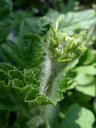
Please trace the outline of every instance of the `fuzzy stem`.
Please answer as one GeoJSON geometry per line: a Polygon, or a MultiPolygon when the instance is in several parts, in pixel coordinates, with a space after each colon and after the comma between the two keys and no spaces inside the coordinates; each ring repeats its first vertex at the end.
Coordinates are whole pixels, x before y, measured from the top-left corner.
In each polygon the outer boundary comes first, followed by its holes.
{"type": "Polygon", "coordinates": [[[45,57],[44,65],[43,63],[43,65],[41,79],[40,86],[39,90],[41,95],[42,94],[45,95],[46,93],[47,85],[50,77],[52,73],[52,63],[47,54],[45,57]]]}

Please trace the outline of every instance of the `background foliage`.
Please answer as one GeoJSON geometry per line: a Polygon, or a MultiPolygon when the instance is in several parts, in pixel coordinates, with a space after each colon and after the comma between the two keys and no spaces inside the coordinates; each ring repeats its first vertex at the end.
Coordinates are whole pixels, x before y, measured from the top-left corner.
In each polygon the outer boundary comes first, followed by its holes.
{"type": "Polygon", "coordinates": [[[95,118],[96,110],[96,35],[96,9],[95,0],[51,0],[34,0],[30,1],[22,0],[1,0],[0,3],[0,128],[86,128],[96,128],[96,122],[95,118]],[[48,75],[48,70],[46,70],[46,66],[49,62],[47,62],[46,54],[51,56],[51,61],[53,62],[54,72],[52,72],[49,80],[44,82],[49,87],[45,88],[46,94],[42,95],[39,93],[39,89],[42,88],[41,81],[41,76],[44,80],[48,75]],[[63,42],[66,42],[71,45],[73,42],[72,49],[64,43],[64,48],[68,49],[67,52],[63,51],[65,58],[62,59],[61,53],[59,54],[60,50],[58,45],[63,42]],[[81,40],[81,36],[73,35],[82,31],[86,31],[85,35],[80,34],[83,36],[83,40],[81,40]],[[76,48],[74,42],[79,39],[80,43],[76,48]],[[56,61],[63,61],[62,65],[54,62],[54,57],[56,61]],[[67,37],[69,38],[70,35],[74,41],[67,41],[67,37]],[[76,56],[79,52],[84,54],[81,56],[76,56]],[[46,44],[49,40],[49,45],[46,50],[46,44]],[[74,59],[72,58],[77,58],[69,63],[69,59],[74,59]],[[69,35],[62,35],[63,32],[67,33],[69,35]],[[81,43],[86,46],[81,48],[81,43]],[[50,23],[53,26],[50,30],[50,23]],[[56,46],[57,51],[53,50],[56,46]],[[47,49],[50,52],[46,53],[47,49]],[[42,67],[44,67],[43,72],[42,67]],[[85,48],[87,48],[85,52],[85,48]],[[57,30],[53,29],[56,28],[57,30]],[[60,71],[56,70],[59,69],[60,71]]]}

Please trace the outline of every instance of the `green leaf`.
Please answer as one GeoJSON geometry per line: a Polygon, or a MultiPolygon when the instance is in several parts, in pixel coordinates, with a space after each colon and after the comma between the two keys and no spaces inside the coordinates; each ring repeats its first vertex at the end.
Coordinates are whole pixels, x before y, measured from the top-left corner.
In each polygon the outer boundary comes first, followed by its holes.
{"type": "Polygon", "coordinates": [[[25,102],[28,102],[34,105],[38,105],[36,106],[41,105],[52,104],[51,98],[50,100],[47,96],[41,95],[40,96],[37,89],[33,89],[26,95],[25,100],[25,102]]]}
{"type": "Polygon", "coordinates": [[[7,110],[14,111],[15,110],[16,111],[21,109],[22,107],[21,103],[20,103],[15,95],[17,94],[12,94],[12,92],[8,92],[8,90],[3,88],[0,88],[0,110],[5,110],[9,111],[7,110]]]}
{"type": "Polygon", "coordinates": [[[9,76],[6,72],[0,69],[0,81],[5,81],[7,83],[10,77],[9,76]]]}
{"type": "Polygon", "coordinates": [[[95,52],[93,50],[89,50],[89,48],[80,59],[80,63],[79,61],[80,64],[88,65],[94,62],[92,61],[95,61],[95,52]]]}
{"type": "Polygon", "coordinates": [[[0,88],[3,88],[1,87],[6,86],[6,82],[4,81],[0,81],[0,88]]]}
{"type": "Polygon", "coordinates": [[[15,88],[20,89],[24,87],[24,83],[20,80],[15,78],[12,82],[12,87],[15,88]]]}
{"type": "Polygon", "coordinates": [[[74,72],[85,74],[90,75],[96,75],[96,70],[95,66],[89,65],[85,66],[80,66],[72,70],[74,72]]]}
{"type": "Polygon", "coordinates": [[[58,25],[58,29],[62,31],[63,32],[65,32],[71,35],[72,35],[76,32],[80,32],[80,30],[89,30],[94,23],[95,25],[96,19],[96,17],[93,15],[95,15],[95,11],[93,9],[89,9],[89,10],[80,11],[76,12],[77,11],[73,12],[69,12],[65,14],[61,14],[56,11],[52,10],[49,10],[49,11],[46,16],[46,19],[50,21],[55,27],[57,23],[58,25]]]}
{"type": "Polygon", "coordinates": [[[61,80],[59,89],[60,89],[61,92],[66,92],[68,90],[73,89],[76,85],[76,83],[72,78],[68,77],[66,78],[65,76],[65,78],[61,80]]]}
{"type": "Polygon", "coordinates": [[[26,18],[25,21],[24,19],[20,26],[20,30],[19,35],[22,36],[23,36],[29,33],[41,34],[41,36],[44,32],[45,34],[47,30],[46,26],[50,23],[48,21],[43,18],[39,18],[34,17],[30,18],[26,18]]]}
{"type": "Polygon", "coordinates": [[[10,0],[1,0],[0,5],[0,18],[5,16],[9,14],[10,14],[10,13],[12,10],[12,1],[10,0]]]}
{"type": "Polygon", "coordinates": [[[79,85],[76,87],[76,89],[86,95],[88,95],[94,97],[96,96],[96,87],[95,83],[94,83],[87,85],[83,86],[79,85]]]}
{"type": "Polygon", "coordinates": [[[35,75],[31,69],[25,69],[24,72],[24,81],[27,83],[33,83],[34,79],[35,79],[35,75]]]}
{"type": "Polygon", "coordinates": [[[20,92],[24,95],[24,98],[28,92],[31,92],[29,91],[37,86],[33,87],[33,84],[28,84],[30,85],[26,85],[22,87],[24,88],[20,88],[20,92]]]}
{"type": "Polygon", "coordinates": [[[86,128],[84,127],[91,128],[92,128],[93,124],[95,120],[95,118],[92,112],[89,110],[85,108],[78,105],[79,104],[74,104],[72,105],[71,105],[66,113],[64,120],[62,123],[60,128],[80,128],[78,127],[82,128],[86,128]]]}
{"type": "Polygon", "coordinates": [[[10,70],[12,70],[16,68],[11,65],[6,63],[0,63],[0,69],[1,69],[7,72],[10,70]]]}
{"type": "Polygon", "coordinates": [[[79,73],[78,73],[75,79],[78,84],[82,86],[82,85],[86,85],[85,86],[89,84],[92,84],[94,82],[95,78],[94,77],[90,75],[84,74],[81,72],[79,73]]]}
{"type": "Polygon", "coordinates": [[[25,79],[23,77],[23,73],[19,70],[15,69],[17,70],[11,70],[7,73],[11,76],[11,79],[17,78],[17,79],[21,80],[25,79]]]}

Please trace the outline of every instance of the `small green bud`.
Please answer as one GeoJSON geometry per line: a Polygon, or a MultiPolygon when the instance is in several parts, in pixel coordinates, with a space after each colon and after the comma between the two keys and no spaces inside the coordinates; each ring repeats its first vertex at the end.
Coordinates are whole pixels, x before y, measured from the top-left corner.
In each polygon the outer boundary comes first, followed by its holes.
{"type": "Polygon", "coordinates": [[[56,62],[63,62],[72,60],[78,57],[82,54],[83,54],[86,49],[81,43],[83,38],[85,34],[85,31],[84,31],[79,34],[75,34],[74,36],[70,37],[67,33],[63,33],[59,31],[56,30],[51,26],[48,36],[47,43],[48,41],[48,49],[49,57],[52,57],[49,59],[51,59],[56,62]]]}

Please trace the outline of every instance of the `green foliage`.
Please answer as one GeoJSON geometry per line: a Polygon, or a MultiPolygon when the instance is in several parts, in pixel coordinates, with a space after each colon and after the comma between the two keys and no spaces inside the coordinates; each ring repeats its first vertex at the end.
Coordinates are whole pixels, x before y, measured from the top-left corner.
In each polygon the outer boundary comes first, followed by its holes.
{"type": "Polygon", "coordinates": [[[61,127],[59,128],[70,128],[68,127],[73,128],[73,127],[76,128],[80,128],[78,127],[82,128],[85,128],[85,126],[88,128],[92,128],[92,125],[94,121],[94,117],[92,112],[87,109],[82,107],[77,104],[72,104],[74,105],[70,106],[66,113],[66,115],[63,122],[61,123],[61,127]]]}
{"type": "Polygon", "coordinates": [[[1,0],[0,3],[0,18],[3,18],[4,16],[8,16],[8,13],[9,15],[12,10],[12,1],[10,0],[1,0]]]}
{"type": "Polygon", "coordinates": [[[30,6],[27,11],[19,10],[14,10],[14,2],[17,6],[23,8],[28,1],[17,0],[13,2],[10,0],[2,0],[0,4],[0,66],[0,128],[66,128],[90,128],[95,127],[96,101],[96,97],[96,55],[96,18],[94,9],[85,10],[76,12],[76,11],[69,12],[80,6],[75,5],[76,1],[68,0],[67,5],[61,1],[52,1],[52,7],[62,12],[68,12],[68,13],[61,13],[55,10],[49,10],[45,16],[39,17],[34,16],[34,11],[32,12],[30,11],[32,6],[33,6],[32,10],[38,11],[42,10],[40,14],[44,14],[44,9],[43,5],[47,3],[46,1],[40,1],[40,6],[36,1],[30,2],[30,6]]]}

